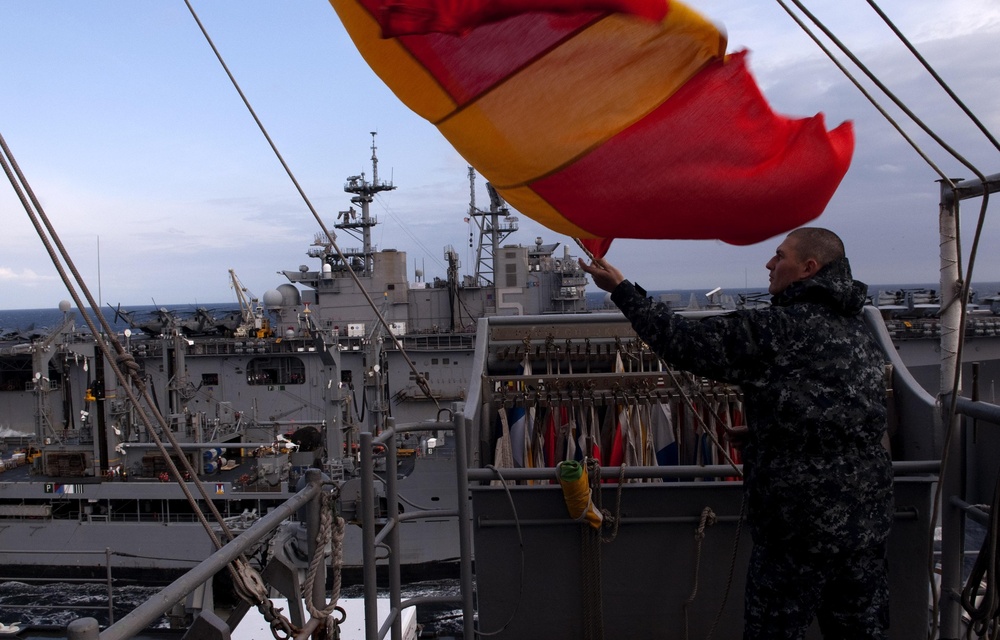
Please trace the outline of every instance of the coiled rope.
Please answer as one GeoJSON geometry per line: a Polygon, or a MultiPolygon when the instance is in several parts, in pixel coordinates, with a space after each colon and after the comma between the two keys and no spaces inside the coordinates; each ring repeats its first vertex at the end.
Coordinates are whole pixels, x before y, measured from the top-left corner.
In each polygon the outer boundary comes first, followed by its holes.
{"type": "Polygon", "coordinates": [[[331,622],[336,629],[346,618],[346,612],[338,605],[342,584],[341,569],[343,565],[343,543],[346,523],[343,517],[335,514],[335,498],[333,492],[324,492],[322,496],[320,525],[315,542],[315,551],[310,561],[302,588],[302,594],[308,611],[313,618],[331,622]],[[331,557],[332,585],[330,601],[321,607],[317,606],[313,597],[313,590],[319,570],[324,561],[328,543],[331,547],[331,557]],[[335,610],[342,614],[339,619],[330,619],[335,610]]]}

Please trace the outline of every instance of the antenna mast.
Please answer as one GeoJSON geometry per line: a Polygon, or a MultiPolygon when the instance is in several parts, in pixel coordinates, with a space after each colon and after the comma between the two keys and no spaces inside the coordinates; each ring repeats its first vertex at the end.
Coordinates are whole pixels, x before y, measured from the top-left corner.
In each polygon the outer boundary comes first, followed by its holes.
{"type": "Polygon", "coordinates": [[[469,169],[470,193],[469,219],[474,221],[479,231],[479,236],[476,257],[475,282],[482,286],[490,286],[495,284],[495,275],[494,271],[495,257],[503,241],[518,229],[518,218],[510,215],[510,210],[491,184],[486,184],[490,199],[490,211],[483,211],[475,207],[475,170],[470,165],[469,169]]]}
{"type": "Polygon", "coordinates": [[[377,132],[370,132],[372,139],[372,182],[366,181],[364,171],[359,175],[348,177],[344,187],[345,192],[354,194],[350,201],[361,207],[361,219],[357,219],[357,212],[353,207],[338,213],[338,222],[334,228],[342,229],[355,238],[361,240],[363,247],[359,250],[348,250],[343,253],[352,263],[348,266],[360,276],[372,276],[374,271],[374,248],[371,242],[371,228],[377,224],[377,220],[370,215],[370,205],[375,195],[383,191],[395,190],[393,183],[378,182],[378,163],[375,139],[377,132]]]}

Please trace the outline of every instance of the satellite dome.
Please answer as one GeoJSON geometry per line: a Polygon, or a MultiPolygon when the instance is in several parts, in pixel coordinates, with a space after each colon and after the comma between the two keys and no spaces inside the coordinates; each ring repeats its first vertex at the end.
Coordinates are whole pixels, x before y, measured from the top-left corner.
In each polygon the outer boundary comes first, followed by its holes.
{"type": "Polygon", "coordinates": [[[264,292],[262,301],[266,309],[271,309],[282,306],[283,297],[281,292],[272,289],[264,292]]]}
{"type": "Polygon", "coordinates": [[[277,286],[277,291],[281,296],[281,305],[287,307],[295,307],[301,305],[301,296],[299,291],[293,284],[288,283],[277,286]]]}
{"type": "Polygon", "coordinates": [[[59,310],[64,313],[69,312],[72,308],[72,303],[67,300],[61,300],[58,305],[59,310]]]}

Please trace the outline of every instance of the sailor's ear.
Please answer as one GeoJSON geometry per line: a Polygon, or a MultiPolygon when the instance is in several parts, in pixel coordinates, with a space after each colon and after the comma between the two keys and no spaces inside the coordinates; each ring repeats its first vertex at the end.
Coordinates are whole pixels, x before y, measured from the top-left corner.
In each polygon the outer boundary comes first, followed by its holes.
{"type": "Polygon", "coordinates": [[[818,262],[815,258],[809,258],[804,261],[803,266],[803,272],[805,277],[808,278],[813,276],[819,271],[821,267],[818,262]]]}

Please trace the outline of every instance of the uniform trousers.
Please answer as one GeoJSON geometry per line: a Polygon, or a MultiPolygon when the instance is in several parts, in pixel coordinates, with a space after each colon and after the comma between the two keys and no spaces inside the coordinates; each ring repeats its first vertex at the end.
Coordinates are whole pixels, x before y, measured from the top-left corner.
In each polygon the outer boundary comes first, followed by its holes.
{"type": "Polygon", "coordinates": [[[884,543],[866,549],[825,554],[791,549],[783,545],[754,545],[748,570],[745,598],[745,615],[744,640],[798,640],[804,638],[814,618],[818,619],[824,640],[884,640],[888,638],[889,620],[889,601],[886,551],[884,543]]]}

